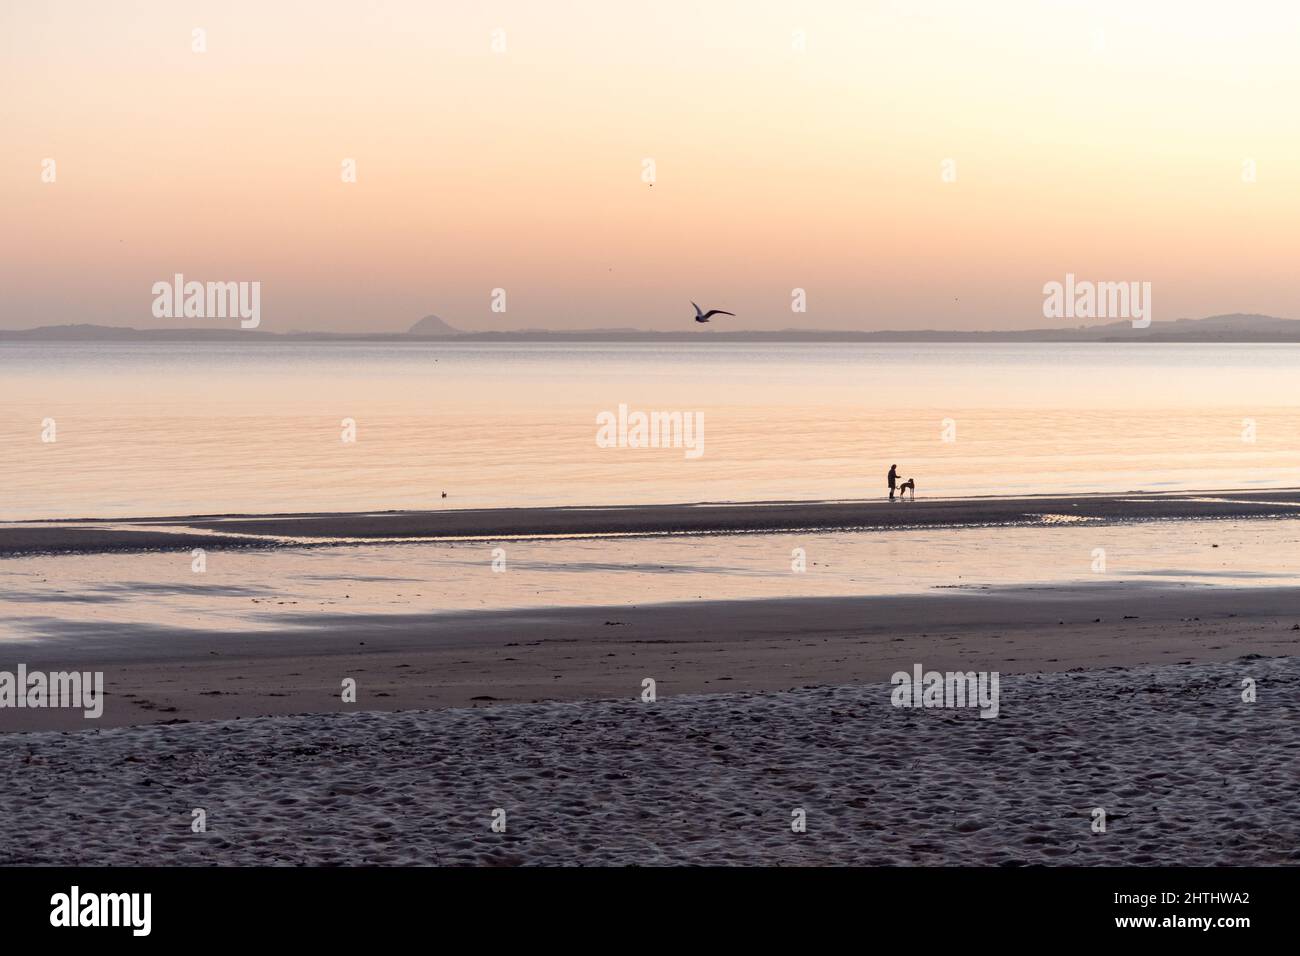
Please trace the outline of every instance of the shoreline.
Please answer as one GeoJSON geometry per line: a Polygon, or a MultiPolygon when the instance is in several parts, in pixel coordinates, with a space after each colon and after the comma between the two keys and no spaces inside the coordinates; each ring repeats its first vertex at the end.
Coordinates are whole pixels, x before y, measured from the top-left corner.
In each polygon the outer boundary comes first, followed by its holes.
{"type": "Polygon", "coordinates": [[[777,501],[337,513],[214,515],[121,519],[52,519],[0,523],[0,558],[32,555],[121,553],[192,548],[263,548],[470,540],[511,540],[574,537],[634,536],[896,530],[944,527],[1003,527],[1078,522],[1101,524],[1163,520],[1250,519],[1300,518],[1300,488],[1258,491],[1155,492],[934,499],[900,502],[877,497],[858,501],[777,501]]]}
{"type": "Polygon", "coordinates": [[[52,627],[37,637],[6,639],[0,669],[104,671],[104,717],[89,722],[74,710],[0,709],[0,737],[42,730],[76,731],[139,724],[371,710],[428,710],[635,697],[647,676],[656,679],[661,697],[720,692],[772,693],[802,687],[881,681],[917,662],[940,669],[989,670],[1018,674],[1228,660],[1245,654],[1300,655],[1300,615],[1293,588],[1180,586],[1118,582],[1108,583],[942,591],[902,596],[788,598],[438,613],[355,614],[304,613],[288,619],[274,632],[191,630],[134,624],[52,627]],[[357,704],[343,705],[339,688],[347,677],[357,682],[357,704]]]}

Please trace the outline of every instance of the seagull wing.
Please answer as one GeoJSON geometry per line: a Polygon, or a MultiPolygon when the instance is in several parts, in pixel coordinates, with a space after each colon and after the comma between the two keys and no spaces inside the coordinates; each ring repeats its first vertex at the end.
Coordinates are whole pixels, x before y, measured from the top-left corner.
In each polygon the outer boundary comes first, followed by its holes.
{"type": "Polygon", "coordinates": [[[697,316],[704,314],[700,308],[696,303],[692,301],[691,305],[692,304],[695,310],[697,316]]]}
{"type": "Polygon", "coordinates": [[[704,319],[714,315],[719,314],[728,315],[734,317],[735,314],[721,310],[715,310],[711,310],[707,313],[704,314],[704,319]]]}

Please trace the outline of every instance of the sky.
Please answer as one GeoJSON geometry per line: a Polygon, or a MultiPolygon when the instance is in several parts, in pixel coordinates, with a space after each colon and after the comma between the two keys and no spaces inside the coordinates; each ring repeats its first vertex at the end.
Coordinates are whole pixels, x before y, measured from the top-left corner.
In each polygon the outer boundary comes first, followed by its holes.
{"type": "Polygon", "coordinates": [[[261,329],[399,332],[430,312],[465,330],[622,327],[693,329],[691,301],[737,313],[714,327],[745,329],[1002,329],[1046,327],[1043,284],[1065,279],[1150,282],[1155,320],[1243,311],[1300,318],[1295,256],[1300,207],[1300,5],[1289,2],[802,0],[651,0],[486,0],[482,2],[247,2],[4,0],[0,15],[0,329],[85,321],[138,327],[237,326],[231,319],[154,317],[154,282],[185,280],[261,282],[261,329]]]}

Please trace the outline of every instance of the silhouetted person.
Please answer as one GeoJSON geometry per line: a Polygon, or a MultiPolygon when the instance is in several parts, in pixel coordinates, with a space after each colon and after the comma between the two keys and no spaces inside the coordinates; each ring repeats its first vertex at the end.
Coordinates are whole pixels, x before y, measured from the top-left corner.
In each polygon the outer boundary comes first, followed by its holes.
{"type": "Polygon", "coordinates": [[[889,490],[889,499],[894,501],[897,479],[896,463],[890,467],[887,477],[887,481],[889,490]]]}

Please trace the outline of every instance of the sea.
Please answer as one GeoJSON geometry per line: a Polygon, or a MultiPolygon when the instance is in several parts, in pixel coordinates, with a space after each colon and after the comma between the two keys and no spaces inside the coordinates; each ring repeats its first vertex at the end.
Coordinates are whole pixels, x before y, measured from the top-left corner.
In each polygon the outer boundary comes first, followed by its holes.
{"type": "Polygon", "coordinates": [[[882,498],[890,465],[915,482],[917,498],[1102,492],[1251,489],[1300,486],[1300,345],[1149,343],[481,343],[259,342],[246,343],[0,343],[0,520],[692,502],[882,498]]]}

